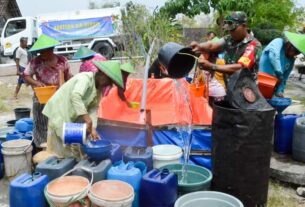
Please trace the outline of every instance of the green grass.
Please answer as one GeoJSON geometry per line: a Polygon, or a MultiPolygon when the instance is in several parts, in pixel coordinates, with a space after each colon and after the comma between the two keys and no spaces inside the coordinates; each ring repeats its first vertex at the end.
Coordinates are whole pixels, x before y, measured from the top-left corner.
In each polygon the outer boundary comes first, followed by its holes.
{"type": "Polygon", "coordinates": [[[286,186],[282,184],[272,180],[269,183],[268,202],[268,207],[298,207],[305,206],[305,204],[301,204],[293,195],[295,195],[295,190],[290,188],[289,186],[286,186]]]}

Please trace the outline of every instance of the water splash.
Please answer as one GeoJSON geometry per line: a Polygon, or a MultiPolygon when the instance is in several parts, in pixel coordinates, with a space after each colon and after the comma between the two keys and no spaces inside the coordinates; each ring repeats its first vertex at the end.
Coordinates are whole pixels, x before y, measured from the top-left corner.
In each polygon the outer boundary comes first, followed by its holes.
{"type": "Polygon", "coordinates": [[[192,138],[192,119],[193,121],[192,113],[192,109],[190,104],[190,100],[188,92],[186,89],[186,86],[182,79],[177,79],[179,80],[175,80],[176,91],[175,95],[176,103],[176,113],[178,120],[177,131],[179,132],[180,136],[183,141],[183,149],[184,155],[183,153],[184,162],[182,170],[182,176],[180,181],[179,179],[179,183],[187,183],[188,167],[189,157],[191,148],[192,138]]]}

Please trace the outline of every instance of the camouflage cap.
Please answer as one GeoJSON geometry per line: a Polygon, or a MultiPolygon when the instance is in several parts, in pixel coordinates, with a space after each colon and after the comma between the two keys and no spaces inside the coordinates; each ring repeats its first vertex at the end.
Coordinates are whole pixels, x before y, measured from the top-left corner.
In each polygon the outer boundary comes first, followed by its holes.
{"type": "Polygon", "coordinates": [[[247,22],[247,16],[245,12],[241,11],[235,11],[233,12],[227,16],[224,22],[224,29],[227,30],[234,30],[239,25],[247,22]]]}

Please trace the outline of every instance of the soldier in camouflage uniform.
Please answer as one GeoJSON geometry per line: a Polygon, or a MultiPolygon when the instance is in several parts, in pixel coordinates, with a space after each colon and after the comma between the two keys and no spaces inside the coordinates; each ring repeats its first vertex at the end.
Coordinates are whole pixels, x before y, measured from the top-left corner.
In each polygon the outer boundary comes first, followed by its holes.
{"type": "Polygon", "coordinates": [[[232,13],[224,20],[224,29],[228,31],[230,35],[224,37],[217,42],[203,42],[205,43],[192,42],[191,44],[193,51],[198,52],[223,52],[226,65],[217,65],[212,63],[207,60],[203,59],[199,59],[199,62],[204,70],[209,70],[221,72],[228,76],[241,69],[246,69],[250,70],[255,80],[258,69],[259,60],[262,48],[260,42],[248,33],[247,21],[247,17],[245,13],[241,11],[237,11],[232,13]]]}

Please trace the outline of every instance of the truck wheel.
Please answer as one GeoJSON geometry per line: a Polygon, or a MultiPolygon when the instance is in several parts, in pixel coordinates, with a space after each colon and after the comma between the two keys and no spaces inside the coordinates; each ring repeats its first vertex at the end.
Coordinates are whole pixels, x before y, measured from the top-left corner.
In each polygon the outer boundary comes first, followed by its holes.
{"type": "Polygon", "coordinates": [[[96,52],[99,53],[105,57],[105,58],[110,59],[114,56],[114,50],[113,48],[109,43],[105,42],[99,42],[97,43],[96,43],[92,49],[96,52]]]}

